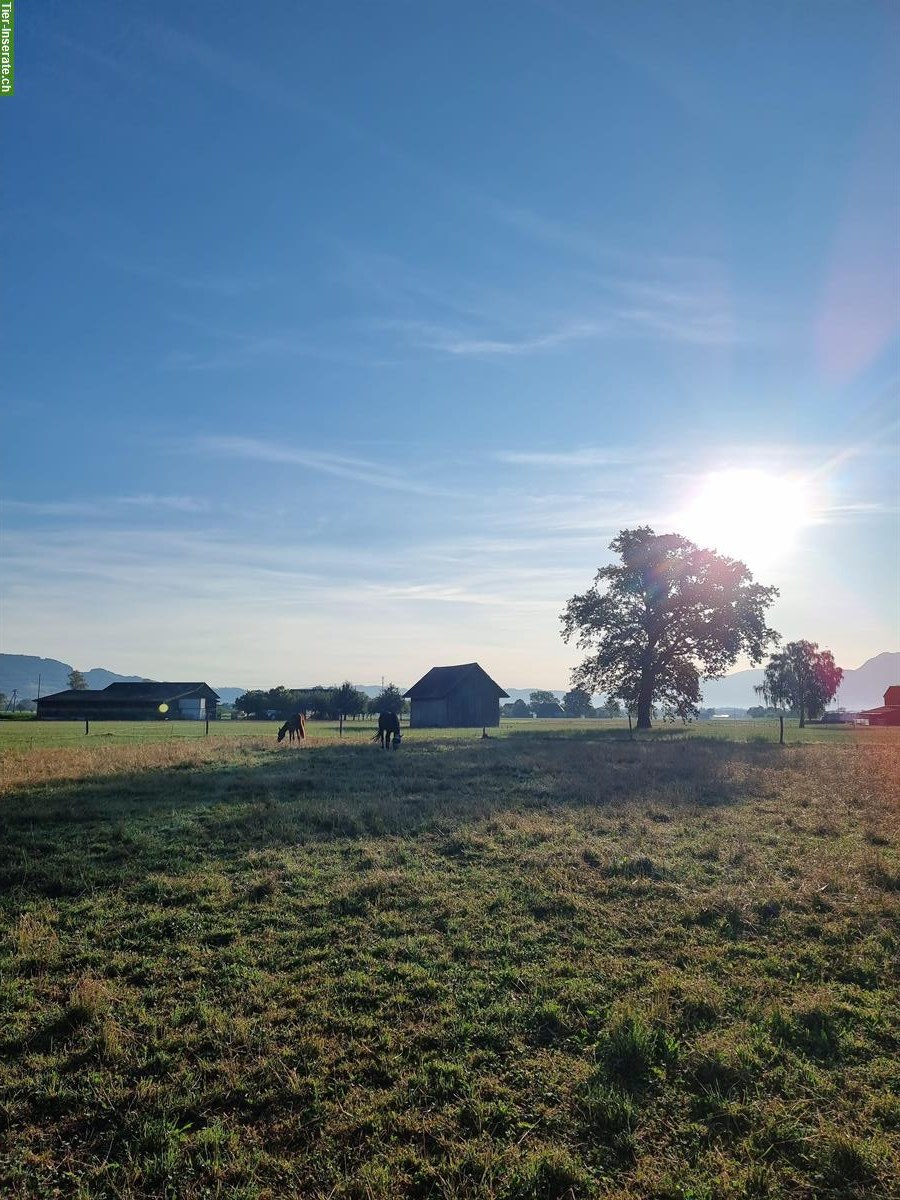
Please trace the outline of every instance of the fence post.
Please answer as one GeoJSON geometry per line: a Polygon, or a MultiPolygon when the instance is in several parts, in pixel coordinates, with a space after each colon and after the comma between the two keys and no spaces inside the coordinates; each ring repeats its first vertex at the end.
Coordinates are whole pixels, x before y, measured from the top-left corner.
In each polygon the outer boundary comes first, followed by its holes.
{"type": "Polygon", "coordinates": [[[89,733],[89,721],[86,717],[85,722],[85,735],[87,736],[89,733]]]}

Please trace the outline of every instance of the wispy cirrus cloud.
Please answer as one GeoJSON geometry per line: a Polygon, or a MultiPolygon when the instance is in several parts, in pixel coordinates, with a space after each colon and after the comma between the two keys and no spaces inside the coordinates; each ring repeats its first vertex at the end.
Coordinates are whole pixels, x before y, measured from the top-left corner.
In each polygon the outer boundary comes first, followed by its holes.
{"type": "Polygon", "coordinates": [[[494,452],[492,457],[497,461],[513,465],[560,468],[607,466],[630,466],[647,462],[656,462],[669,453],[664,450],[650,448],[646,449],[582,446],[558,451],[525,451],[502,449],[494,452]]]}
{"type": "Polygon", "coordinates": [[[48,501],[26,501],[15,499],[1,500],[0,505],[5,511],[30,516],[69,518],[73,519],[107,517],[119,511],[133,511],[137,509],[186,513],[208,513],[212,506],[207,498],[182,495],[162,495],[144,493],[131,496],[124,495],[87,499],[48,501]]]}
{"type": "Polygon", "coordinates": [[[382,489],[426,496],[446,497],[454,494],[444,488],[385,467],[381,464],[369,460],[238,436],[201,436],[178,448],[212,456],[297,467],[382,489]]]}
{"type": "Polygon", "coordinates": [[[448,326],[414,321],[396,321],[389,324],[421,348],[461,357],[508,356],[526,355],[552,350],[577,341],[594,340],[603,335],[604,329],[599,323],[580,321],[545,332],[531,335],[523,334],[511,337],[484,337],[468,334],[448,326]]]}
{"type": "Polygon", "coordinates": [[[371,332],[396,336],[408,348],[452,357],[499,358],[551,353],[579,344],[639,341],[712,348],[769,341],[778,336],[780,327],[763,319],[735,321],[731,296],[714,264],[686,260],[652,268],[647,263],[627,274],[618,263],[615,271],[600,272],[596,263],[559,261],[550,276],[500,288],[483,279],[461,278],[443,264],[435,265],[430,277],[423,267],[410,268],[391,256],[362,254],[355,256],[342,250],[344,281],[378,310],[366,322],[371,332]]]}

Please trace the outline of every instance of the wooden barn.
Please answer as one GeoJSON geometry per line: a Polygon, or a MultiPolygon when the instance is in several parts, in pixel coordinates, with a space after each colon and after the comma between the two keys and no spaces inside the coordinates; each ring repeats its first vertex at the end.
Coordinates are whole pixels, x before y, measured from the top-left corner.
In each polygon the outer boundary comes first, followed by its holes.
{"type": "Polygon", "coordinates": [[[197,720],[216,719],[219,697],[206,683],[188,682],[160,682],[146,681],[134,683],[113,683],[101,690],[69,690],[42,697],[36,701],[38,720],[150,720],[154,719],[197,720]]]}
{"type": "Polygon", "coordinates": [[[411,703],[410,728],[498,727],[500,718],[499,701],[508,695],[476,662],[454,666],[434,667],[404,694],[411,703]]]}
{"type": "Polygon", "coordinates": [[[883,705],[874,709],[861,711],[858,716],[867,720],[870,726],[900,726],[900,685],[893,685],[888,688],[883,697],[884,701],[883,705]]]}

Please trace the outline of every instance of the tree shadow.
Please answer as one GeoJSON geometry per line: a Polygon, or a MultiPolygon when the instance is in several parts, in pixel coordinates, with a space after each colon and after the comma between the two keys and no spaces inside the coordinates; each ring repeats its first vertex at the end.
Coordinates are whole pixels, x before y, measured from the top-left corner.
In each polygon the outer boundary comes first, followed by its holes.
{"type": "Polygon", "coordinates": [[[460,827],[505,813],[574,812],[588,807],[614,809],[638,802],[682,810],[740,803],[751,795],[746,766],[775,770],[788,764],[783,747],[765,743],[733,743],[719,738],[643,737],[632,742],[619,731],[598,731],[574,737],[546,732],[534,736],[452,741],[443,739],[409,741],[395,754],[366,745],[323,746],[293,755],[260,752],[257,760],[210,769],[158,769],[14,791],[5,797],[0,857],[0,891],[18,898],[78,896],[92,890],[130,886],[150,873],[186,874],[216,864],[226,868],[255,850],[382,837],[412,838],[431,832],[449,834],[460,827]]]}

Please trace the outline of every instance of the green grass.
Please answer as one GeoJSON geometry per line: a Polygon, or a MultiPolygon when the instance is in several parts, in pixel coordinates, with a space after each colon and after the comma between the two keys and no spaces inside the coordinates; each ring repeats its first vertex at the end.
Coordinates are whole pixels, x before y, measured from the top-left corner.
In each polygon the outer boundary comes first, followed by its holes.
{"type": "Polygon", "coordinates": [[[807,730],[811,744],[778,747],[735,725],[659,731],[630,743],[625,729],[589,723],[511,723],[485,742],[471,732],[412,733],[396,754],[369,745],[369,728],[317,729],[302,751],[274,747],[274,727],[223,723],[209,739],[167,730],[66,741],[59,725],[34,725],[45,745],[5,742],[0,861],[0,1195],[107,1197],[559,1198],[871,1197],[892,1195],[900,1161],[900,1041],[897,1028],[900,883],[896,731],[807,730]]]}
{"type": "MultiPolygon", "coordinates": [[[[204,722],[177,721],[115,722],[91,721],[87,736],[84,721],[24,721],[0,722],[0,749],[32,749],[95,744],[100,740],[117,743],[170,741],[174,739],[235,738],[274,742],[280,721],[211,721],[207,736],[204,722]]],[[[670,723],[658,721],[650,732],[638,735],[643,738],[715,737],[729,741],[779,741],[778,721],[749,719],[717,722],[670,723]]],[[[489,730],[489,737],[564,735],[593,738],[628,737],[628,725],[626,720],[503,719],[500,728],[489,730]]],[[[830,744],[850,744],[860,737],[876,740],[885,738],[883,730],[836,725],[810,725],[801,731],[797,719],[785,720],[785,739],[788,744],[819,742],[830,744]]],[[[482,730],[408,730],[404,719],[403,740],[480,739],[482,730]]],[[[376,719],[345,721],[342,737],[348,741],[360,741],[373,737],[377,727],[376,719]]],[[[338,722],[309,721],[307,727],[309,741],[329,740],[339,737],[338,722]]]]}

